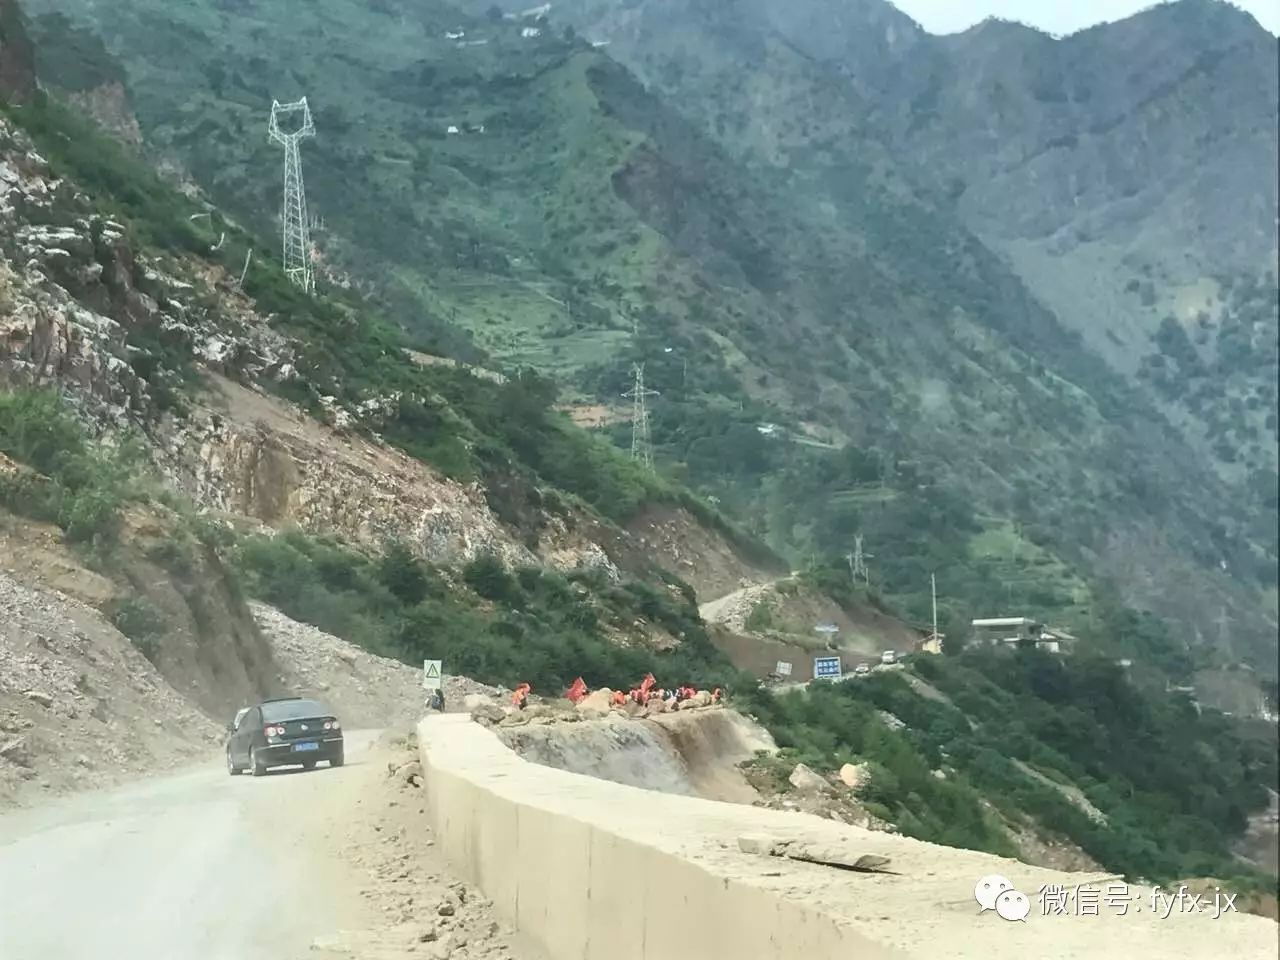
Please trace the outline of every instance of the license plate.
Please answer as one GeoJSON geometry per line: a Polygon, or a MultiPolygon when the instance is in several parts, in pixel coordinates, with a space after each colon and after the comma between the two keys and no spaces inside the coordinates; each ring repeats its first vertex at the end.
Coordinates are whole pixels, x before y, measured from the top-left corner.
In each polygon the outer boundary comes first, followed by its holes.
{"type": "Polygon", "coordinates": [[[293,748],[294,752],[314,751],[319,749],[319,744],[315,742],[306,742],[302,743],[294,743],[293,748]]]}

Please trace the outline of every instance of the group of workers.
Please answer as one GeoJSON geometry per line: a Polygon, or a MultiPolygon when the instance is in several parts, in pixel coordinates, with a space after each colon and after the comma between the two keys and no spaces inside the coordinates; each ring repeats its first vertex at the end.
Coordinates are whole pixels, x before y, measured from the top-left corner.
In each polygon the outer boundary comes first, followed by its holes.
{"type": "MultiPolygon", "coordinates": [[[[669,689],[656,687],[656,678],[649,672],[638,686],[628,691],[614,691],[611,700],[611,706],[625,706],[628,702],[643,706],[656,702],[665,704],[670,708],[678,708],[679,704],[697,697],[700,691],[691,685],[685,685],[669,689]]],[[[576,705],[586,698],[590,691],[582,677],[578,677],[565,693],[564,697],[576,705]]],[[[521,683],[512,694],[511,702],[519,711],[527,708],[531,687],[530,683],[521,683]]],[[[710,703],[718,703],[723,695],[719,687],[710,692],[710,703]]]]}

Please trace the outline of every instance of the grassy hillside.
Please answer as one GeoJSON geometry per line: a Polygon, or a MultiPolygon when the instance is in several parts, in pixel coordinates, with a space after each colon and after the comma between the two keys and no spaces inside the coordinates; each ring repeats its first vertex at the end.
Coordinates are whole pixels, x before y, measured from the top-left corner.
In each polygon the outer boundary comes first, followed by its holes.
{"type": "Polygon", "coordinates": [[[1112,663],[1081,658],[1069,661],[1027,650],[1013,655],[976,652],[959,657],[917,657],[905,673],[883,674],[778,697],[757,693],[752,706],[794,758],[828,771],[845,762],[869,763],[870,783],[860,794],[869,811],[897,823],[907,835],[1002,853],[1010,848],[1010,829],[1027,829],[1077,845],[1106,869],[1163,883],[1185,876],[1220,876],[1243,888],[1274,891],[1274,882],[1233,858],[1231,844],[1244,831],[1248,812],[1266,804],[1266,788],[1276,781],[1275,729],[1265,724],[1252,725],[1212,712],[1198,713],[1191,705],[1134,681],[1112,663]],[[1168,731],[1178,730],[1176,748],[1168,731]]]}
{"type": "MultiPolygon", "coordinates": [[[[510,365],[532,361],[584,396],[616,403],[632,360],[647,361],[664,467],[725,503],[795,559],[817,548],[817,534],[851,519],[823,483],[804,482],[808,499],[788,497],[776,467],[792,450],[761,451],[755,425],[769,420],[797,436],[814,429],[853,449],[844,454],[811,448],[813,473],[840,473],[844,456],[902,464],[1000,524],[1039,528],[1044,545],[1081,579],[1114,578],[1129,602],[1163,610],[1191,640],[1211,632],[1204,613],[1227,603],[1240,611],[1232,651],[1266,659],[1275,637],[1257,589],[1274,573],[1274,530],[1259,522],[1156,411],[1062,326],[938,198],[900,178],[891,152],[857,125],[856,90],[797,105],[833,68],[810,62],[775,91],[778,98],[747,107],[726,59],[709,59],[690,80],[692,124],[599,51],[555,22],[538,24],[468,16],[442,4],[319,2],[303,24],[265,3],[164,5],[135,0],[105,15],[91,4],[58,4],[71,20],[96,34],[122,66],[150,148],[175,159],[236,216],[270,231],[280,159],[262,136],[269,99],[309,95],[321,135],[303,148],[313,210],[325,221],[316,238],[326,262],[368,283],[412,339],[466,354],[445,332],[462,327],[476,348],[510,365]],[[774,153],[745,149],[767,119],[774,153]]],[[[38,19],[45,44],[66,46],[66,25],[38,19]]],[[[764,52],[781,62],[798,62],[791,44],[770,41],[764,52]]],[[[917,583],[894,582],[892,592],[918,591],[917,583]]],[[[690,15],[718,24],[701,4],[690,15]]]]}

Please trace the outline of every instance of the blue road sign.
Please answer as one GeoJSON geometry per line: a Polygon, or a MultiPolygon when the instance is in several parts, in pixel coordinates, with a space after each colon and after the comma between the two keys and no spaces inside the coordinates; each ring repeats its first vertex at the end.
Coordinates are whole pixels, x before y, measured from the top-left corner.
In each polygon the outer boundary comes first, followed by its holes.
{"type": "Polygon", "coordinates": [[[841,657],[819,657],[814,659],[814,679],[830,679],[839,678],[842,674],[841,657]]]}

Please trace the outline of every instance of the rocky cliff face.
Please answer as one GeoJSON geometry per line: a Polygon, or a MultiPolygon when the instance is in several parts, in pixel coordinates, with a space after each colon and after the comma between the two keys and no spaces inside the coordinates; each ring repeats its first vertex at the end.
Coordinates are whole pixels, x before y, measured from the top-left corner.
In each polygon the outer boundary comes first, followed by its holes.
{"type": "Polygon", "coordinates": [[[155,354],[161,350],[182,353],[243,377],[290,376],[290,345],[277,335],[240,300],[210,298],[217,278],[180,279],[157,261],[135,254],[123,225],[97,214],[88,197],[54,173],[47,162],[10,123],[0,120],[0,312],[0,379],[30,385],[54,382],[69,387],[100,427],[156,423],[163,412],[156,398],[172,385],[173,371],[161,367],[155,354]]]}
{"type": "Polygon", "coordinates": [[[96,120],[103,129],[116,139],[132,147],[141,147],[143,141],[141,129],[131,106],[126,88],[121,81],[111,81],[87,90],[70,92],[67,97],[71,103],[96,120]]]}
{"type": "Polygon", "coordinates": [[[196,408],[183,421],[166,424],[158,454],[167,473],[204,506],[254,519],[273,529],[297,526],[314,533],[333,533],[348,541],[374,547],[389,539],[403,540],[429,562],[447,564],[463,563],[482,553],[496,553],[512,564],[537,562],[532,552],[516,542],[490,511],[480,488],[450,481],[412,458],[360,435],[340,432],[308,418],[288,404],[219,376],[212,376],[206,403],[196,408]]]}
{"type": "Polygon", "coordinates": [[[587,527],[570,517],[547,517],[536,555],[493,514],[479,485],[461,485],[356,428],[375,425],[387,398],[369,400],[349,410],[322,396],[325,423],[272,395],[263,386],[296,378],[297,345],[275,332],[238,291],[232,279],[198,262],[156,261],[133,250],[124,226],[98,214],[73,184],[58,178],[22,134],[0,119],[0,384],[59,386],[71,396],[98,432],[142,432],[158,468],[201,507],[245,517],[271,528],[299,527],[377,549],[386,539],[402,539],[430,563],[455,564],[494,552],[511,564],[547,563],[558,568],[599,567],[615,577],[618,570],[587,527]],[[174,358],[181,358],[206,387],[195,400],[174,401],[174,358]]]}
{"type": "Polygon", "coordinates": [[[36,90],[34,54],[32,45],[27,35],[22,13],[16,0],[0,0],[0,99],[16,103],[27,102],[36,90]]]}

